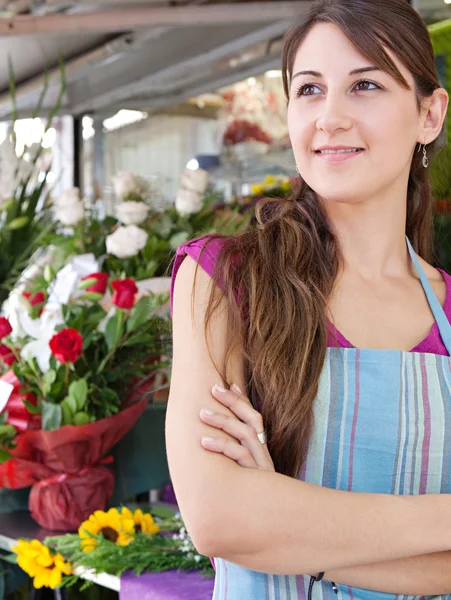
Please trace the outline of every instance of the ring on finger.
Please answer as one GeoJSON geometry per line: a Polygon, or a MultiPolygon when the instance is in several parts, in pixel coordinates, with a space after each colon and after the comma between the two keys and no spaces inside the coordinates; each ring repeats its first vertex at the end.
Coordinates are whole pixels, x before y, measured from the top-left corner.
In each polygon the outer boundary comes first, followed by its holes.
{"type": "Polygon", "coordinates": [[[266,444],[267,442],[267,435],[265,430],[261,431],[263,432],[257,433],[257,436],[262,445],[266,444]]]}

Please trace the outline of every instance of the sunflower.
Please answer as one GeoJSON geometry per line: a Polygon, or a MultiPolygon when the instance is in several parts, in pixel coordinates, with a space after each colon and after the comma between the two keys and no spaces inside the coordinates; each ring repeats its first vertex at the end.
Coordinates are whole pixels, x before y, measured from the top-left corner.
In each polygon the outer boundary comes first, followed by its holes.
{"type": "Polygon", "coordinates": [[[120,514],[116,508],[111,508],[106,512],[98,510],[93,513],[87,520],[82,523],[78,531],[81,541],[81,546],[84,552],[90,552],[94,547],[98,545],[98,541],[92,536],[101,535],[106,539],[120,546],[126,546],[133,540],[134,526],[133,518],[128,518],[120,514]]]}
{"type": "Polygon", "coordinates": [[[70,575],[72,572],[71,564],[66,562],[61,554],[52,554],[49,548],[37,540],[33,540],[30,542],[19,539],[17,545],[11,549],[17,554],[17,561],[22,570],[26,572],[29,576],[33,578],[33,584],[36,589],[47,587],[54,589],[61,585],[63,575],[70,575]]]}
{"type": "Polygon", "coordinates": [[[152,515],[147,513],[143,513],[139,508],[132,513],[127,507],[123,507],[121,513],[126,519],[132,519],[134,523],[135,531],[137,533],[142,532],[151,535],[159,533],[160,527],[156,524],[152,515]]]}

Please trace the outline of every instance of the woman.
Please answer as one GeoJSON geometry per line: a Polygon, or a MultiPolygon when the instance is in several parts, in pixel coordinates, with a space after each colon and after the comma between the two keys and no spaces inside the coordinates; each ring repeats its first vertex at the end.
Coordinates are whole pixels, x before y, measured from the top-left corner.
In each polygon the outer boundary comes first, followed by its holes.
{"type": "Polygon", "coordinates": [[[405,0],[319,0],[307,18],[286,34],[282,70],[288,102],[288,125],[299,176],[299,188],[289,199],[265,200],[257,206],[257,227],[237,237],[207,236],[179,247],[173,271],[173,369],[167,417],[167,450],[172,479],[182,514],[199,552],[216,558],[215,600],[297,600],[313,594],[318,598],[366,598],[444,595],[451,592],[451,364],[451,278],[428,264],[431,242],[431,197],[428,166],[447,111],[448,97],[438,82],[431,44],[423,22],[405,0]]]}

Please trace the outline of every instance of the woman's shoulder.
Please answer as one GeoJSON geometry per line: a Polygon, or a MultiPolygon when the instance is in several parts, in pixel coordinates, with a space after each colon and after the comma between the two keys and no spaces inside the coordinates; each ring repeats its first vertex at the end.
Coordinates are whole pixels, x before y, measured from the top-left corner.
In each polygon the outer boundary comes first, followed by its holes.
{"type": "Polygon", "coordinates": [[[213,275],[216,261],[222,245],[226,237],[212,237],[217,234],[207,234],[205,235],[191,239],[177,247],[172,269],[170,292],[170,308],[172,313],[174,285],[177,273],[185,257],[189,256],[195,260],[207,273],[211,278],[213,275]]]}

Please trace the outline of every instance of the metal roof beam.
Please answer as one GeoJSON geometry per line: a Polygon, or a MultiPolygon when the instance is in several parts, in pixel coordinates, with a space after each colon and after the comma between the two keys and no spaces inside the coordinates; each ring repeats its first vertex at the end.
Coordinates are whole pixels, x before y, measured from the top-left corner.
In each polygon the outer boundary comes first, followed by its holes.
{"type": "Polygon", "coordinates": [[[56,32],[60,34],[64,32],[121,32],[138,28],[168,25],[179,27],[198,25],[237,24],[293,19],[299,15],[301,7],[306,5],[311,0],[214,4],[202,6],[183,6],[169,7],[165,6],[118,8],[109,10],[70,14],[62,13],[43,15],[19,15],[8,18],[0,18],[0,36],[39,34],[56,32]]]}
{"type": "MultiPolygon", "coordinates": [[[[177,81],[183,80],[189,72],[195,72],[202,68],[206,69],[212,65],[217,65],[218,61],[226,60],[248,48],[260,43],[264,43],[281,36],[285,33],[291,22],[286,21],[279,21],[269,26],[265,27],[212,49],[208,52],[200,54],[174,64],[159,71],[150,74],[135,81],[131,80],[124,81],[122,85],[112,88],[108,87],[103,93],[97,93],[92,98],[86,99],[86,91],[81,87],[81,97],[77,102],[77,94],[74,89],[71,98],[74,111],[79,114],[85,111],[101,109],[111,104],[119,105],[122,101],[126,101],[134,96],[146,94],[150,90],[158,86],[165,87],[172,81],[177,85],[177,81]]],[[[280,54],[277,59],[280,65],[280,54]]],[[[231,66],[227,68],[233,70],[231,66]]]]}

